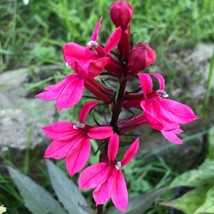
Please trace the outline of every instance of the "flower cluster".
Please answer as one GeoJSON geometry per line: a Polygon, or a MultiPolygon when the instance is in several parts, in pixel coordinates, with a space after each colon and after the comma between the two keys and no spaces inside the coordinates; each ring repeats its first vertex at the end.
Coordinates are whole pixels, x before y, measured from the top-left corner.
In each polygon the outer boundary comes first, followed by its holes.
{"type": "Polygon", "coordinates": [[[64,59],[66,63],[75,73],[67,76],[57,84],[45,87],[45,91],[36,96],[45,100],[56,100],[56,106],[58,110],[69,108],[76,105],[83,97],[85,87],[91,94],[92,101],[85,103],[80,111],[78,122],[57,122],[43,128],[46,135],[53,140],[46,150],[44,157],[56,159],[66,158],[66,169],[71,176],[83,169],[89,158],[91,150],[91,146],[90,139],[98,140],[100,152],[100,162],[89,167],[83,170],[79,178],[79,189],[85,189],[94,188],[93,197],[97,205],[101,205],[107,202],[111,198],[115,206],[120,210],[125,212],[128,202],[128,196],[126,184],[121,168],[130,162],[137,152],[139,147],[139,138],[136,138],[133,143],[129,141],[129,147],[120,161],[116,160],[116,156],[120,145],[120,136],[145,124],[158,131],[169,141],[176,144],[182,144],[182,140],[177,135],[182,132],[180,125],[189,123],[197,119],[191,108],[181,103],[168,99],[168,95],[165,89],[165,82],[163,76],[158,73],[148,73],[147,68],[155,62],[156,54],[154,50],[146,43],[138,43],[133,47],[131,46],[130,25],[133,13],[132,5],[125,1],[119,1],[111,4],[110,11],[110,15],[115,27],[115,29],[107,41],[105,45],[101,45],[98,39],[99,31],[101,26],[102,18],[100,18],[93,32],[90,40],[85,47],[73,42],[66,43],[63,48],[64,59]],[[94,118],[95,123],[91,125],[85,123],[86,118],[94,108],[94,112],[97,106],[102,104],[102,106],[110,108],[111,112],[109,115],[100,115],[106,119],[103,125],[94,118]],[[134,92],[127,91],[127,85],[134,80],[140,89],[134,92]],[[120,113],[130,111],[133,109],[138,109],[139,114],[127,117],[120,113]],[[159,85],[158,89],[154,89],[153,84],[155,80],[159,85]],[[119,86],[114,88],[116,82],[119,86]]]}

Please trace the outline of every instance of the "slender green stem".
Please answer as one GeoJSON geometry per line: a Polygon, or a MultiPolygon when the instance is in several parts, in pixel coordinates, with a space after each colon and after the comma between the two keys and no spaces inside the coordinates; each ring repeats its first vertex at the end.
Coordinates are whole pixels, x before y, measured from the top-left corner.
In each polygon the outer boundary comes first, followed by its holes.
{"type": "Polygon", "coordinates": [[[119,132],[118,130],[117,123],[122,107],[123,96],[125,91],[126,84],[128,79],[127,80],[127,76],[126,74],[122,77],[122,81],[121,81],[119,90],[116,102],[114,103],[112,113],[113,111],[113,113],[110,125],[113,127],[114,131],[118,133],[119,132]]]}
{"type": "Polygon", "coordinates": [[[97,214],[103,214],[103,205],[98,205],[97,208],[97,214]]]}

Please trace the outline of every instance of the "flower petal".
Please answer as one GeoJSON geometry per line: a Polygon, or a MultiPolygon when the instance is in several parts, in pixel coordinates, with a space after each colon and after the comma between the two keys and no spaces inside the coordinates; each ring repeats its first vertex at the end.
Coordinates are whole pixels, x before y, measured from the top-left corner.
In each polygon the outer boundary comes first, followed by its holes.
{"type": "Polygon", "coordinates": [[[36,95],[37,98],[40,98],[46,100],[53,100],[58,98],[61,92],[64,88],[70,81],[70,76],[73,76],[71,75],[66,77],[58,83],[54,85],[52,85],[45,87],[45,92],[42,92],[36,95]]]}
{"type": "Polygon", "coordinates": [[[105,163],[101,162],[88,167],[80,174],[78,182],[79,186],[80,189],[82,190],[91,189],[89,188],[94,188],[101,183],[102,183],[103,180],[105,180],[111,169],[112,168],[105,163]]]}
{"type": "Polygon", "coordinates": [[[152,86],[153,88],[152,80],[151,76],[149,74],[143,73],[144,74],[139,74],[138,76],[143,92],[143,93],[145,97],[146,99],[147,97],[147,95],[152,92],[152,86]]]}
{"type": "Polygon", "coordinates": [[[48,137],[52,139],[56,139],[64,136],[72,134],[73,130],[74,131],[73,127],[75,123],[67,122],[57,122],[52,124],[51,124],[47,126],[43,127],[43,130],[48,137]]]}
{"type": "Polygon", "coordinates": [[[112,169],[109,173],[106,179],[100,184],[99,184],[93,192],[93,197],[96,203],[96,205],[103,204],[107,202],[110,198],[112,189],[114,182],[116,171],[116,169],[112,169]]]}
{"type": "Polygon", "coordinates": [[[89,132],[87,133],[90,138],[95,139],[104,139],[109,137],[112,136],[113,132],[112,127],[108,126],[99,126],[101,127],[96,127],[90,128],[89,132]]]}
{"type": "Polygon", "coordinates": [[[110,162],[113,162],[115,159],[118,152],[119,144],[119,137],[115,132],[111,137],[108,144],[108,158],[110,162]]]}
{"type": "Polygon", "coordinates": [[[91,146],[88,138],[80,138],[70,150],[66,157],[66,169],[68,172],[70,176],[72,176],[83,168],[88,160],[90,153],[91,146]]]}
{"type": "Polygon", "coordinates": [[[149,75],[156,77],[155,78],[158,80],[159,84],[159,88],[160,90],[164,90],[165,88],[165,81],[162,75],[158,73],[153,73],[149,75]]]}
{"type": "Polygon", "coordinates": [[[64,44],[63,49],[64,58],[65,62],[66,62],[71,66],[73,65],[74,61],[78,61],[79,64],[83,64],[88,63],[88,60],[96,59],[97,58],[94,53],[87,48],[79,45],[80,44],[72,43],[74,42],[71,42],[64,44]]]}
{"type": "Polygon", "coordinates": [[[100,27],[101,26],[102,18],[101,16],[97,24],[98,25],[96,25],[91,37],[92,42],[93,41],[97,41],[98,36],[100,27]]]}
{"type": "Polygon", "coordinates": [[[125,212],[128,204],[128,193],[125,180],[123,174],[121,170],[117,170],[117,172],[116,176],[114,180],[114,184],[112,189],[111,196],[112,201],[116,208],[122,211],[123,212],[125,212]]]}
{"type": "Polygon", "coordinates": [[[186,124],[191,122],[199,118],[194,114],[194,113],[191,108],[186,105],[173,100],[167,99],[159,99],[159,104],[164,110],[166,116],[170,118],[177,123],[182,124],[186,124]]]}
{"type": "Polygon", "coordinates": [[[104,57],[102,58],[101,58],[91,62],[90,63],[88,67],[88,76],[91,78],[93,78],[99,75],[107,64],[109,63],[110,59],[109,57],[104,57]]]}
{"type": "Polygon", "coordinates": [[[79,114],[79,121],[80,123],[84,123],[85,119],[93,107],[97,105],[99,102],[96,101],[92,101],[87,103],[81,108],[81,110],[79,114]]]}
{"type": "Polygon", "coordinates": [[[161,130],[161,132],[166,139],[171,142],[175,144],[183,144],[182,140],[178,137],[177,136],[176,134],[178,134],[184,131],[180,129],[175,129],[177,130],[171,130],[169,131],[165,130],[161,130]]]}
{"type": "Polygon", "coordinates": [[[47,158],[61,159],[65,157],[73,146],[81,139],[83,138],[82,134],[77,130],[76,132],[70,135],[64,136],[60,138],[53,141],[52,142],[48,147],[45,152],[44,157],[47,158]]]}
{"type": "Polygon", "coordinates": [[[116,47],[115,46],[119,43],[121,37],[122,31],[120,27],[116,28],[115,30],[110,36],[105,46],[104,50],[105,54],[107,54],[112,50],[116,47]]]}
{"type": "Polygon", "coordinates": [[[73,106],[77,103],[78,103],[82,96],[84,87],[84,80],[80,78],[76,75],[72,75],[72,78],[71,78],[69,83],[64,87],[60,94],[56,103],[57,109],[60,110],[64,108],[68,108],[73,106]]]}
{"type": "Polygon", "coordinates": [[[139,148],[139,138],[137,138],[128,149],[125,153],[121,161],[122,166],[123,166],[127,164],[133,159],[137,152],[139,148]]]}

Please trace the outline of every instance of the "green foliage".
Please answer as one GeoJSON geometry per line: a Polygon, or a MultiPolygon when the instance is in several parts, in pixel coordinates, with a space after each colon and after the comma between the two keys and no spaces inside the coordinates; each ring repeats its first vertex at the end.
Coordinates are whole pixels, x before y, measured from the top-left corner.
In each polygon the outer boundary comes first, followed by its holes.
{"type": "Polygon", "coordinates": [[[24,200],[26,206],[32,213],[36,214],[40,213],[49,214],[47,213],[57,214],[62,213],[60,214],[65,214],[65,212],[59,203],[44,189],[28,177],[16,170],[11,167],[8,167],[9,172],[12,179],[18,188],[24,200]]]}
{"type": "Polygon", "coordinates": [[[84,208],[88,210],[88,206],[85,199],[81,194],[79,190],[76,186],[72,181],[72,180],[66,177],[63,171],[54,165],[50,160],[46,160],[46,162],[48,169],[49,176],[53,187],[58,199],[64,206],[68,212],[70,214],[85,214],[89,213],[84,210],[84,208]]]}
{"type": "MultiPolygon", "coordinates": [[[[150,208],[157,198],[159,198],[163,193],[167,191],[168,188],[161,188],[163,189],[154,190],[151,192],[147,193],[143,195],[139,195],[130,199],[129,202],[126,213],[129,214],[134,214],[139,213],[143,214],[150,208]]],[[[114,207],[112,207],[112,208],[108,210],[106,214],[121,214],[122,212],[118,210],[114,207]]]]}

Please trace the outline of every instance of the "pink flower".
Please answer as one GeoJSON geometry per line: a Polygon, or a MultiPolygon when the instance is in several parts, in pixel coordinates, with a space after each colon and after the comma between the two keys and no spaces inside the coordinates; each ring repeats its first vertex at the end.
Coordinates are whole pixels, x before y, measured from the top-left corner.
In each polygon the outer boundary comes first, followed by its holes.
{"type": "Polygon", "coordinates": [[[144,111],[145,116],[148,122],[148,123],[152,125],[154,123],[154,119],[158,121],[161,125],[162,124],[165,130],[171,130],[175,128],[176,129],[178,128],[178,124],[186,124],[198,119],[190,107],[188,107],[188,106],[173,100],[167,99],[168,95],[164,90],[165,88],[165,83],[164,79],[161,75],[157,73],[149,74],[144,73],[138,75],[143,92],[144,96],[144,100],[139,104],[144,111]],[[152,80],[151,76],[155,78],[156,78],[159,83],[159,87],[160,86],[158,90],[154,90],[152,89],[153,87],[152,80]]]}
{"type": "MultiPolygon", "coordinates": [[[[77,73],[68,76],[58,83],[54,85],[45,87],[45,92],[39,93],[36,97],[46,100],[56,100],[56,106],[58,110],[71,107],[78,103],[81,98],[83,94],[84,86],[86,81],[88,82],[93,81],[93,78],[99,75],[105,66],[109,62],[109,58],[105,57],[101,58],[95,56],[94,53],[87,49],[74,43],[67,43],[64,47],[64,54],[67,62],[73,69],[77,73]],[[66,53],[70,53],[70,55],[66,53]]],[[[93,93],[99,98],[105,102],[110,102],[112,94],[111,90],[107,90],[100,84],[96,89],[97,93],[93,93]]]]}
{"type": "Polygon", "coordinates": [[[73,175],[83,168],[89,158],[91,146],[90,143],[90,138],[95,139],[104,139],[110,137],[113,133],[112,128],[108,126],[103,126],[95,127],[84,124],[85,119],[88,114],[94,106],[99,103],[95,101],[92,101],[85,104],[82,108],[79,115],[79,123],[64,122],[60,122],[54,123],[43,128],[44,132],[49,138],[53,139],[52,143],[50,144],[45,152],[44,157],[47,158],[59,159],[66,158],[66,168],[71,177],[73,175]]]}
{"type": "Polygon", "coordinates": [[[128,202],[128,194],[125,180],[122,172],[121,167],[129,163],[133,158],[137,152],[139,147],[139,139],[137,138],[129,148],[124,155],[121,161],[116,161],[115,159],[118,152],[119,144],[119,138],[117,134],[113,134],[109,140],[108,149],[108,162],[101,162],[88,167],[80,174],[79,181],[79,189],[85,189],[96,188],[93,192],[93,197],[97,205],[103,204],[107,202],[111,198],[116,208],[124,212],[125,212],[128,202]]]}
{"type": "Polygon", "coordinates": [[[128,62],[128,68],[130,73],[132,74],[136,74],[141,71],[145,69],[152,64],[153,64],[156,58],[156,54],[154,50],[148,45],[150,44],[138,43],[131,51],[129,55],[128,62]]]}

